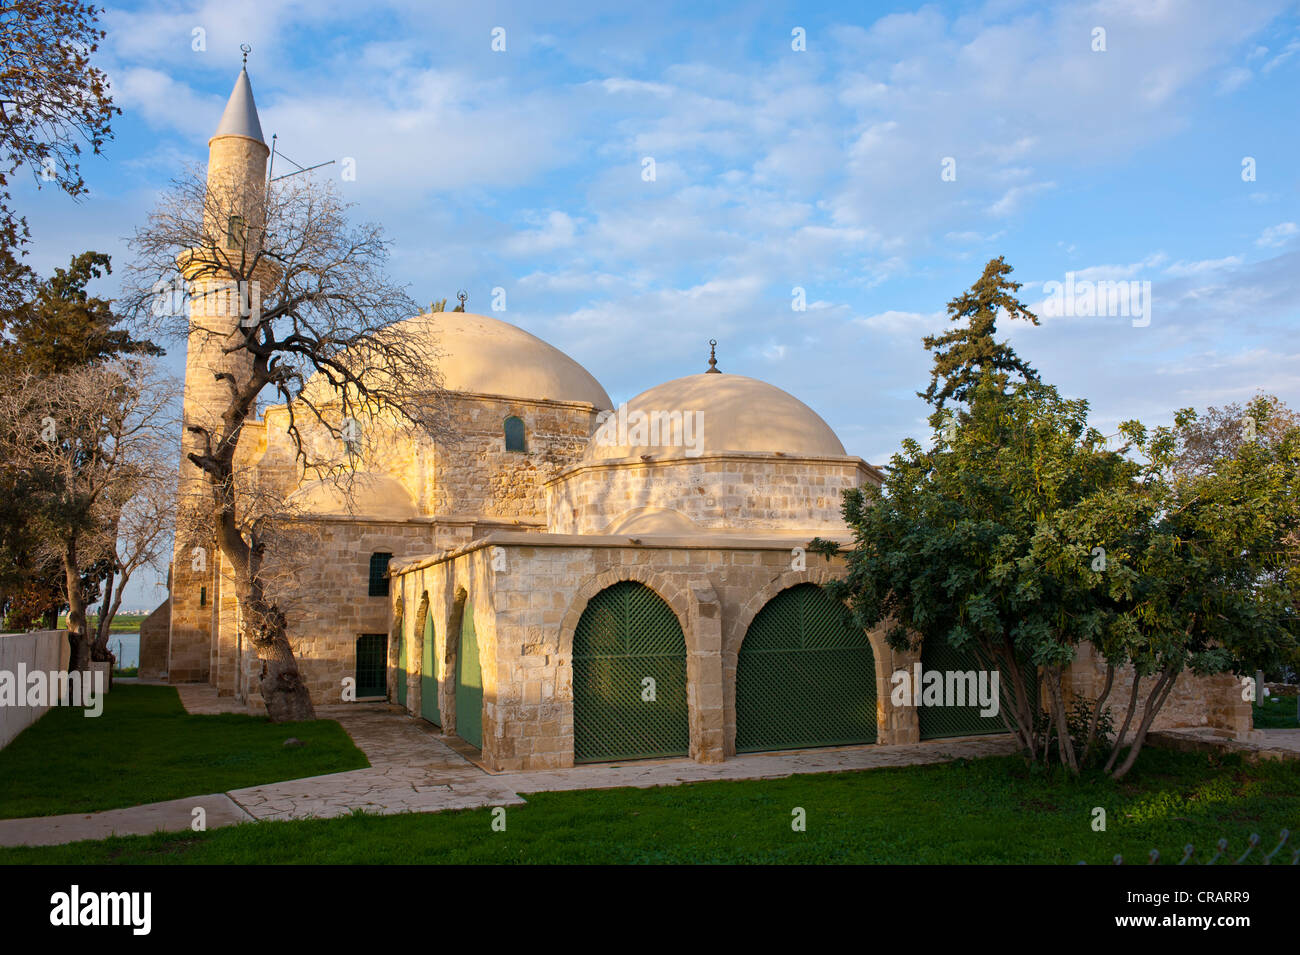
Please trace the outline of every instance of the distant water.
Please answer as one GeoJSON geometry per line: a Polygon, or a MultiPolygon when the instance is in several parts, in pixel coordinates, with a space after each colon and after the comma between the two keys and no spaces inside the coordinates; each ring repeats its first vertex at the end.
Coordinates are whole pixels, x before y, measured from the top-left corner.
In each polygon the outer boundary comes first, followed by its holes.
{"type": "Polygon", "coordinates": [[[109,635],[108,648],[117,658],[117,668],[124,668],[138,667],[139,663],[139,632],[135,633],[114,633],[109,635]]]}

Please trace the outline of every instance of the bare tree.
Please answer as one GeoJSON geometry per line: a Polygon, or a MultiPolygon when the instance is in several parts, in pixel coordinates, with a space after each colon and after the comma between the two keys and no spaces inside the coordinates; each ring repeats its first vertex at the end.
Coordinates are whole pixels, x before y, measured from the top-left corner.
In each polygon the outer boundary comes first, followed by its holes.
{"type": "MultiPolygon", "coordinates": [[[[174,521],[175,486],[173,478],[177,449],[174,430],[170,434],[163,430],[149,450],[155,456],[148,466],[135,469],[135,482],[124,482],[113,491],[116,497],[123,500],[110,506],[110,518],[99,527],[91,546],[94,552],[102,553],[106,566],[91,653],[92,661],[112,660],[108,645],[113,620],[120,609],[125,590],[132,577],[143,568],[151,568],[161,573],[165,572],[174,521]]],[[[169,400],[179,391],[173,383],[169,400]]],[[[169,416],[168,425],[174,429],[175,418],[169,416]]]]}
{"type": "Polygon", "coordinates": [[[1277,396],[1260,392],[1246,404],[1235,402],[1219,407],[1211,407],[1188,423],[1182,435],[1174,468],[1180,473],[1191,475],[1204,475],[1212,472],[1220,461],[1232,458],[1243,444],[1256,440],[1268,446],[1276,443],[1292,428],[1300,424],[1300,414],[1292,410],[1277,396]]]}
{"type": "Polygon", "coordinates": [[[150,484],[170,444],[173,431],[166,412],[175,390],[148,359],[120,359],[112,362],[78,367],[56,375],[21,374],[0,384],[0,454],[31,481],[34,515],[47,549],[63,563],[71,667],[86,670],[93,657],[88,629],[85,570],[111,554],[105,543],[120,525],[123,510],[141,487],[150,484]]]}
{"type": "Polygon", "coordinates": [[[259,505],[251,483],[240,479],[240,439],[262,396],[286,404],[296,476],[331,480],[346,488],[376,447],[395,433],[435,435],[444,419],[432,328],[398,324],[420,311],[404,290],[384,275],[389,245],[378,224],[350,225],[345,204],[330,183],[302,175],[255,190],[238,181],[212,182],[195,168],[172,185],[131,243],[136,254],[125,306],[139,319],[155,318],[165,334],[186,337],[192,356],[198,348],[220,388],[191,381],[186,386],[211,407],[187,406],[185,459],[202,473],[193,493],[183,490],[177,524],[200,536],[208,525],[234,574],[242,636],[262,661],[260,690],[272,720],[309,720],[315,713],[290,644],[285,608],[269,582],[275,549],[291,519],[259,505]]]}

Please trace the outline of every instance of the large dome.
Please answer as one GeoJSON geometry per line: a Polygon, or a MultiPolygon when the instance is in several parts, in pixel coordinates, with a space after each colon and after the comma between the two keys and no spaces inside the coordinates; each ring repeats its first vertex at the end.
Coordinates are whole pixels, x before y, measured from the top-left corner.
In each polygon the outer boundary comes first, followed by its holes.
{"type": "MultiPolygon", "coordinates": [[[[609,397],[599,382],[578,363],[555,347],[514,325],[486,316],[461,312],[438,312],[415,316],[394,326],[403,333],[421,336],[437,354],[435,361],[446,390],[528,399],[544,399],[590,403],[600,409],[613,407],[609,397]]],[[[307,386],[314,391],[324,379],[315,374],[307,386]]]]}
{"type": "Polygon", "coordinates": [[[611,460],[647,454],[662,458],[720,452],[751,452],[820,457],[844,457],[847,453],[835,433],[817,413],[789,393],[760,380],[732,374],[702,373],[670,381],[643,392],[605,419],[589,443],[585,460],[611,460]]]}

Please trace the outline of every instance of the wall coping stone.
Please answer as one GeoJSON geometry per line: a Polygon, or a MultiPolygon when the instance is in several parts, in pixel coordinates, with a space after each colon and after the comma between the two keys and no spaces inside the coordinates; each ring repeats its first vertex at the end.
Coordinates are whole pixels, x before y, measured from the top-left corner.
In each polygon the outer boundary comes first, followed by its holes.
{"type": "MultiPolygon", "coordinates": [[[[388,576],[393,578],[456,559],[474,551],[493,546],[620,549],[625,548],[699,550],[746,550],[787,551],[796,546],[805,546],[812,538],[826,531],[813,531],[805,535],[798,535],[782,530],[768,536],[740,536],[734,533],[711,533],[688,536],[651,536],[561,534],[496,531],[457,547],[415,558],[405,563],[390,566],[388,576]]],[[[844,545],[848,540],[842,539],[836,542],[844,545]]],[[[836,540],[830,535],[822,539],[836,540]]]]}

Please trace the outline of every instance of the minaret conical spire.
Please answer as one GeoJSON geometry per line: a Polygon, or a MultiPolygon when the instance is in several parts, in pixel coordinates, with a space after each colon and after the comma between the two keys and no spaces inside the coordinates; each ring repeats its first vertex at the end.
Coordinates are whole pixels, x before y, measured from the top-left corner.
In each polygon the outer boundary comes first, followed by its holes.
{"type": "Polygon", "coordinates": [[[247,70],[244,66],[237,78],[218,127],[212,138],[229,135],[243,136],[258,142],[264,143],[263,136],[247,70]]]}

